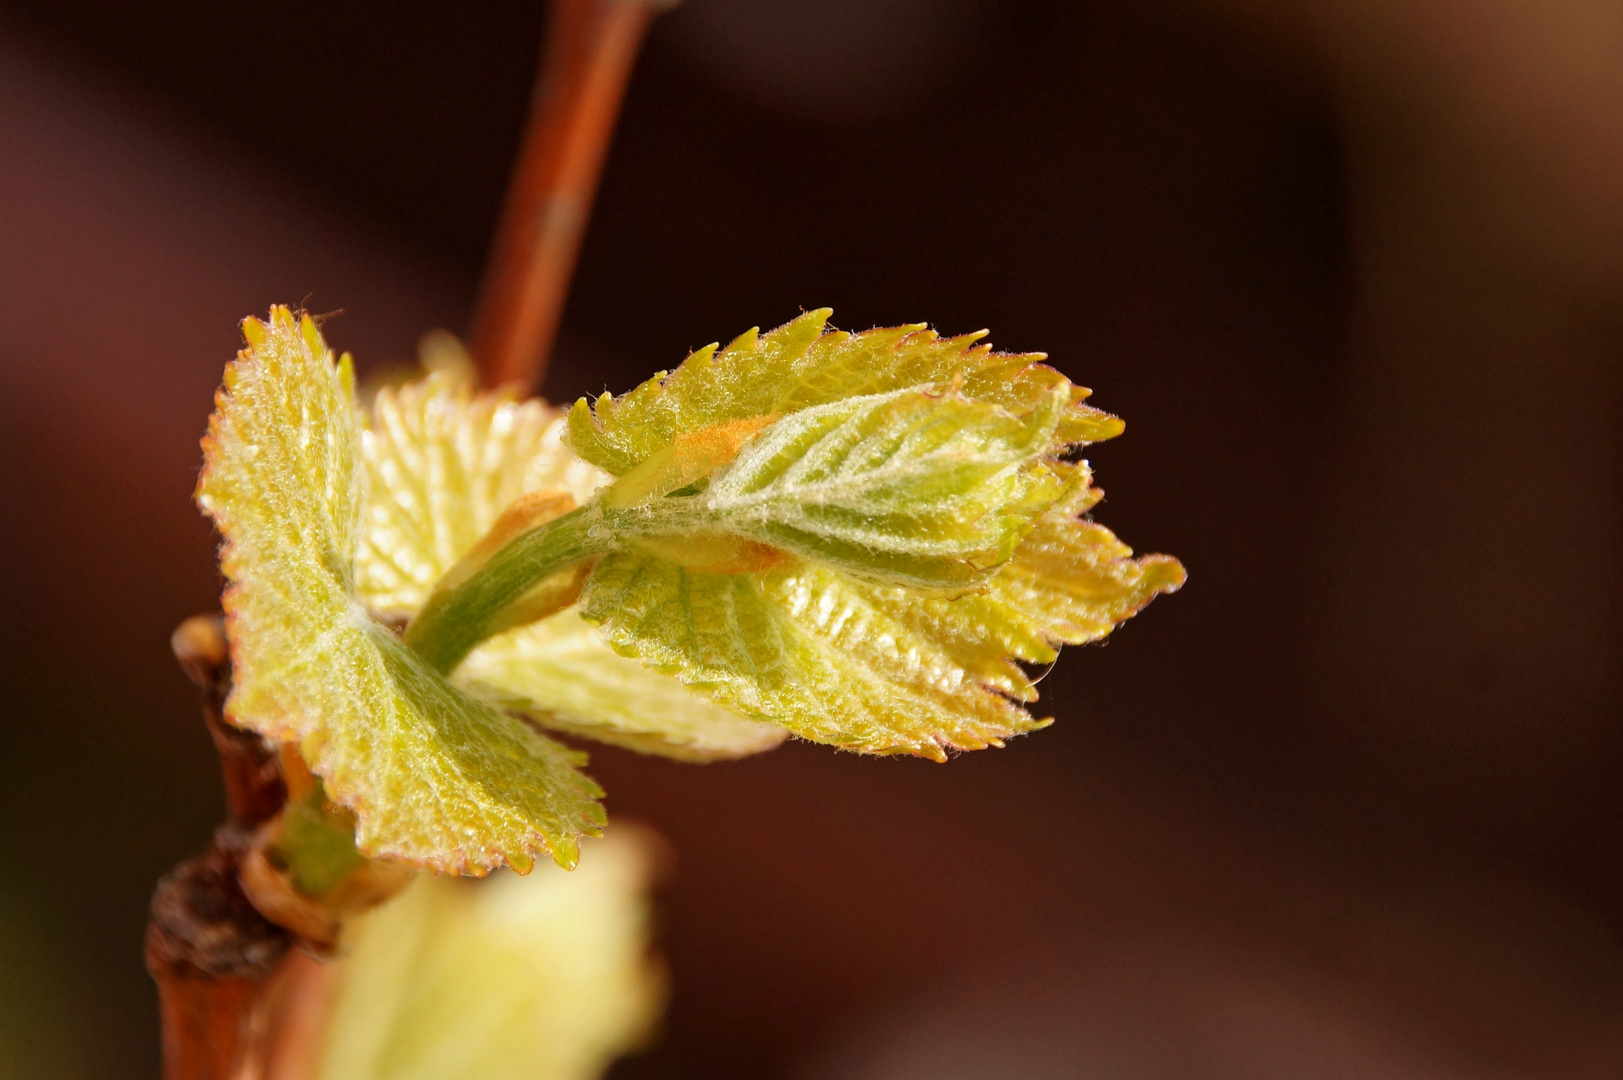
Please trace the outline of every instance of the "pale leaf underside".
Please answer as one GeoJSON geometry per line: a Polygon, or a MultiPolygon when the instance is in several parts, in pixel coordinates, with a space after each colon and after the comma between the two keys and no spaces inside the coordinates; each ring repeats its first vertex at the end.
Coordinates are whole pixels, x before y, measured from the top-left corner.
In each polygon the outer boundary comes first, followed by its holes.
{"type": "Polygon", "coordinates": [[[482,645],[458,669],[457,680],[479,694],[535,719],[546,727],[641,751],[683,760],[702,761],[741,757],[771,749],[788,735],[783,728],[745,718],[671,678],[614,652],[598,629],[584,622],[575,609],[499,636],[482,645]]]}
{"type": "Polygon", "coordinates": [[[538,401],[519,402],[506,392],[479,394],[457,375],[438,371],[421,380],[381,391],[363,421],[362,448],[367,474],[367,495],[357,556],[357,585],[368,606],[382,614],[403,618],[419,610],[438,579],[490,529],[502,512],[527,491],[564,491],[583,504],[609,477],[562,446],[563,415],[538,401]]]}

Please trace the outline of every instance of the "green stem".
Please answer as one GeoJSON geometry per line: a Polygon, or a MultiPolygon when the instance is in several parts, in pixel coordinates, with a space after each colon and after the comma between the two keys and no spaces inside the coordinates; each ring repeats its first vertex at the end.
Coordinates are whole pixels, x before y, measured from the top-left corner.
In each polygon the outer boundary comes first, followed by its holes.
{"type": "Polygon", "coordinates": [[[450,673],[480,642],[508,627],[502,615],[522,602],[529,591],[549,577],[606,551],[607,543],[592,536],[594,523],[603,531],[597,506],[588,504],[508,542],[466,580],[431,597],[404,633],[404,643],[441,673],[450,673]]]}

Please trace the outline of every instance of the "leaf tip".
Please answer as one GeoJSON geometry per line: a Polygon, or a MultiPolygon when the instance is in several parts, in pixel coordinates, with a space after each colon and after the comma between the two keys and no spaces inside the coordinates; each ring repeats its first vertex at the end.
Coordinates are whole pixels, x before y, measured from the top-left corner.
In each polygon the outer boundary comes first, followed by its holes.
{"type": "Polygon", "coordinates": [[[756,351],[759,340],[759,327],[755,326],[737,336],[724,350],[724,354],[751,353],[756,351]]]}
{"type": "Polygon", "coordinates": [[[326,347],[314,318],[307,313],[301,313],[298,324],[300,336],[306,348],[313,354],[318,356],[326,351],[326,347]]]}
{"type": "MultiPolygon", "coordinates": [[[[243,319],[240,325],[244,339],[251,348],[263,348],[268,339],[269,328],[265,323],[252,315],[243,319]]],[[[274,316],[275,309],[271,309],[274,316]]]]}
{"type": "Polygon", "coordinates": [[[1138,561],[1141,566],[1145,568],[1145,585],[1156,594],[1168,594],[1178,591],[1187,582],[1188,576],[1186,568],[1176,557],[1165,555],[1149,555],[1141,557],[1138,561]]]}

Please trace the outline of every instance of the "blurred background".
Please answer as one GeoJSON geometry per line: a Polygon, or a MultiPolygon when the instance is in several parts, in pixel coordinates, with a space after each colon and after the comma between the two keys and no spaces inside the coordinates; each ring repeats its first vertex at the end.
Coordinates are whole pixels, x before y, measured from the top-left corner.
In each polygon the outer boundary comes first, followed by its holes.
{"type": "MultiPolygon", "coordinates": [[[[1180,555],[1192,580],[1100,647],[1070,650],[1043,686],[1053,729],[949,764],[859,758],[801,744],[741,763],[695,767],[593,750],[613,811],[662,830],[677,854],[660,906],[675,995],[660,1041],[611,1075],[819,1080],[1617,1077],[1623,1073],[1623,740],[1619,688],[1623,304],[1623,4],[1593,0],[691,0],[656,23],[633,78],[545,390],[555,400],[631,385],[697,346],[828,303],[846,329],[923,319],[950,333],[990,326],[1001,348],[1045,350],[1129,430],[1090,455],[1109,496],[1098,515],[1138,549],[1180,555]]],[[[211,745],[166,642],[179,619],[217,604],[212,535],[189,501],[209,402],[244,315],[301,300],[367,371],[408,360],[428,328],[463,329],[527,106],[545,15],[540,1],[460,5],[323,0],[0,0],[0,1073],[23,1078],[156,1076],[156,998],[140,961],[146,903],[156,877],[206,843],[222,800],[211,745]]]]}

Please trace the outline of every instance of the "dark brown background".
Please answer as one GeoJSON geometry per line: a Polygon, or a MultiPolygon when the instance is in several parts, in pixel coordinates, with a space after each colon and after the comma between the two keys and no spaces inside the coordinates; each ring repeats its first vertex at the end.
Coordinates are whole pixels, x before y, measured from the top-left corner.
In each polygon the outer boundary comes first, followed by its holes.
{"type": "MultiPolygon", "coordinates": [[[[1136,546],[1183,557],[1192,581],[1102,647],[1070,651],[1043,687],[1054,729],[942,767],[793,746],[747,763],[697,768],[596,751],[612,809],[662,829],[679,856],[661,911],[677,991],[662,1041],[616,1077],[1599,1077],[1623,1074],[1623,819],[1620,815],[1618,319],[1623,265],[1623,12],[1603,1],[1019,0],[693,0],[657,24],[631,87],[546,390],[555,399],[628,386],[696,346],[827,303],[845,328],[926,318],[947,332],[990,326],[1001,347],[1045,350],[1130,428],[1091,456],[1110,495],[1098,515],[1136,546]]],[[[543,20],[539,4],[0,2],[0,602],[0,1064],[24,1076],[147,1077],[156,1072],[154,999],[138,959],[145,900],[156,876],[202,844],[220,809],[211,751],[166,634],[217,595],[210,531],[188,503],[208,401],[243,314],[303,299],[366,367],[403,361],[426,328],[462,325],[524,112],[543,20]]]]}

